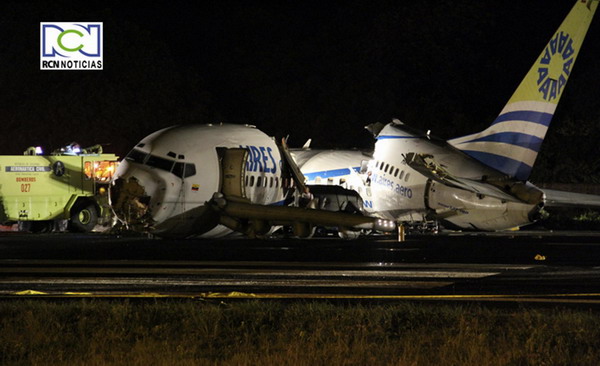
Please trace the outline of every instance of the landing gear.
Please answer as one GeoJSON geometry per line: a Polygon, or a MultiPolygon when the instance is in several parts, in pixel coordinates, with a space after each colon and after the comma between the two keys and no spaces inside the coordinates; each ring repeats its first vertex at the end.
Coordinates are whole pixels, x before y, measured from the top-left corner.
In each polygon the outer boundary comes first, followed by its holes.
{"type": "Polygon", "coordinates": [[[438,222],[434,220],[425,220],[423,221],[411,221],[401,223],[405,227],[405,232],[407,235],[411,235],[415,234],[420,235],[435,234],[439,233],[440,228],[438,222]]]}

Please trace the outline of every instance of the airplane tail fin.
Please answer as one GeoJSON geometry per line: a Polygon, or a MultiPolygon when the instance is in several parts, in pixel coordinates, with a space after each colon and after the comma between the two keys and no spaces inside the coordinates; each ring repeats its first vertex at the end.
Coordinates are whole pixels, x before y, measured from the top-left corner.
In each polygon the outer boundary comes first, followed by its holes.
{"type": "Polygon", "coordinates": [[[574,63],[598,5],[598,0],[578,0],[549,42],[499,115],[488,128],[478,133],[447,141],[452,145],[485,164],[519,180],[527,180],[529,176],[558,103],[571,72],[574,63]]]}

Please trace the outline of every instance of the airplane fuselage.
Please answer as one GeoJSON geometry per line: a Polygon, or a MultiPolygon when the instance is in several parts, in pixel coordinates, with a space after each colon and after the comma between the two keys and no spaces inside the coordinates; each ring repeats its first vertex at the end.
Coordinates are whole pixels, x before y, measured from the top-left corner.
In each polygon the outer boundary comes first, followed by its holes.
{"type": "Polygon", "coordinates": [[[282,159],[275,141],[253,126],[224,124],[226,125],[190,125],[170,127],[156,132],[141,140],[120,164],[114,179],[122,184],[130,184],[125,191],[138,190],[133,193],[137,198],[125,197],[126,193],[120,197],[113,197],[113,205],[127,216],[129,222],[133,222],[135,218],[126,211],[138,210],[137,219],[144,221],[159,235],[166,232],[180,236],[202,233],[207,236],[220,236],[231,232],[231,230],[217,223],[216,219],[206,203],[211,200],[215,192],[221,192],[224,180],[222,162],[224,157],[219,155],[219,149],[244,149],[248,151],[243,178],[241,194],[251,203],[270,205],[282,204],[284,197],[284,182],[287,182],[282,171],[282,159]]]}

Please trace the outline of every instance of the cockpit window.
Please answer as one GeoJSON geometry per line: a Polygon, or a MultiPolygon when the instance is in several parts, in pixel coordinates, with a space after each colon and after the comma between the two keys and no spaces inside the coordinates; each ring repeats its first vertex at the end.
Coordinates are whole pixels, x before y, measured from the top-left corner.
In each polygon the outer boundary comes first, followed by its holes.
{"type": "Polygon", "coordinates": [[[174,166],[172,173],[181,178],[186,178],[195,175],[196,173],[195,164],[177,162],[174,166]]]}
{"type": "Polygon", "coordinates": [[[196,169],[194,164],[190,164],[188,162],[185,166],[184,177],[188,177],[192,176],[196,174],[196,169]]]}
{"type": "Polygon", "coordinates": [[[185,163],[177,162],[174,166],[172,172],[175,175],[181,178],[183,178],[184,168],[185,163]]]}
{"type": "Polygon", "coordinates": [[[126,160],[136,162],[136,163],[143,164],[145,159],[147,155],[148,154],[144,152],[133,148],[125,158],[126,160]]]}
{"type": "Polygon", "coordinates": [[[186,178],[196,174],[196,169],[194,164],[179,162],[162,158],[154,155],[150,155],[138,149],[132,149],[125,158],[126,160],[146,165],[172,173],[181,178],[186,178]]]}
{"type": "Polygon", "coordinates": [[[174,161],[162,158],[152,155],[150,155],[146,161],[146,165],[153,167],[170,172],[171,172],[172,166],[173,168],[174,161]]]}

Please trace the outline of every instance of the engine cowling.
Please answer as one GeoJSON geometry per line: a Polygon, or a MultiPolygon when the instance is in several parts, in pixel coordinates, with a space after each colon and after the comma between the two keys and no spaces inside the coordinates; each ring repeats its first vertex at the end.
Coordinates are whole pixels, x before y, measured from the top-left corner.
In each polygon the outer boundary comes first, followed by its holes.
{"type": "Polygon", "coordinates": [[[540,205],[507,201],[432,182],[427,192],[426,202],[434,217],[442,222],[444,226],[464,229],[494,231],[510,229],[531,223],[534,217],[534,213],[540,210],[540,205]]]}

